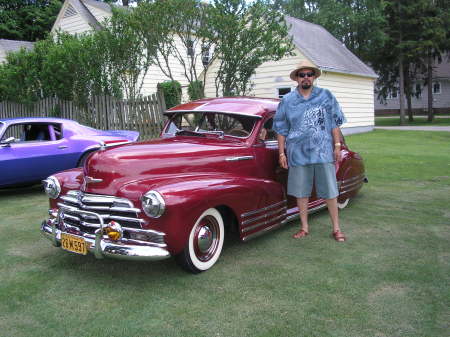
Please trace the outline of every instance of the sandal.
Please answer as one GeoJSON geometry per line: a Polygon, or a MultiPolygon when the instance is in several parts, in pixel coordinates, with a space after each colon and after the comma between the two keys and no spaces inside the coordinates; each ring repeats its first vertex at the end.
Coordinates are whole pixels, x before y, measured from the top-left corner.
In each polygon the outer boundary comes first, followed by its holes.
{"type": "Polygon", "coordinates": [[[339,230],[338,230],[334,232],[333,231],[332,235],[336,241],[340,242],[344,242],[346,239],[345,235],[339,230]]]}
{"type": "Polygon", "coordinates": [[[310,233],[308,232],[307,232],[302,229],[299,232],[295,233],[292,237],[295,239],[297,239],[305,237],[310,233]]]}

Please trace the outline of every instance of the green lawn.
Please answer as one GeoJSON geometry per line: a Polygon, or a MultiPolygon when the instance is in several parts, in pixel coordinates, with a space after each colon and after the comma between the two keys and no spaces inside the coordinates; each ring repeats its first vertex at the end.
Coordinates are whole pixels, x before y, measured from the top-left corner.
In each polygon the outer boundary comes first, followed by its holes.
{"type": "Polygon", "coordinates": [[[228,241],[218,262],[210,271],[197,275],[186,274],[171,260],[149,263],[134,263],[73,255],[53,247],[37,230],[47,211],[47,200],[39,188],[0,190],[0,336],[16,337],[27,336],[148,336],[237,337],[252,336],[407,337],[449,337],[450,326],[450,133],[436,132],[377,130],[371,133],[348,136],[347,143],[364,157],[369,182],[341,213],[342,227],[349,240],[339,244],[330,238],[331,227],[326,210],[311,216],[310,236],[299,241],[290,237],[297,230],[298,222],[293,222],[278,230],[246,243],[228,241]]]}
{"type": "MultiPolygon", "coordinates": [[[[414,120],[411,122],[408,121],[408,117],[406,117],[406,125],[419,126],[450,126],[450,116],[447,115],[435,117],[431,123],[427,121],[427,116],[414,116],[414,120]]],[[[400,119],[399,115],[394,117],[375,117],[375,126],[400,126],[400,119]]]]}

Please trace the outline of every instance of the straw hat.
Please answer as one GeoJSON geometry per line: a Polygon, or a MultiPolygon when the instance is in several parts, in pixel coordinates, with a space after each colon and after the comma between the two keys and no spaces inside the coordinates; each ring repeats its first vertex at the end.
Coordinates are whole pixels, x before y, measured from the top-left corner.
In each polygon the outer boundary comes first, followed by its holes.
{"type": "Polygon", "coordinates": [[[315,77],[318,78],[321,74],[321,70],[314,65],[314,64],[307,60],[303,60],[298,64],[297,68],[290,73],[290,78],[294,81],[296,81],[297,74],[300,70],[305,69],[310,69],[314,70],[315,74],[315,77]]]}

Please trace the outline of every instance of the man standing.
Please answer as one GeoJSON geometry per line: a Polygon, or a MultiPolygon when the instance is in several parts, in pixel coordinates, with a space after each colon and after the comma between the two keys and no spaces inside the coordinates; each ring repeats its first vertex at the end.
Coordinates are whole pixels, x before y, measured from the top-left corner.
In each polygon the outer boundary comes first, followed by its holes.
{"type": "Polygon", "coordinates": [[[307,214],[308,204],[314,182],[318,198],[325,198],[333,227],[332,234],[336,241],[345,242],[345,235],[340,231],[337,202],[338,190],[337,186],[334,162],[340,160],[341,153],[340,132],[339,128],[346,120],[336,99],[330,91],[313,85],[314,81],[321,75],[321,70],[308,61],[302,61],[295,70],[291,71],[290,78],[298,83],[297,89],[284,96],[278,107],[274,120],[274,129],[277,133],[279,149],[279,164],[286,170],[289,166],[287,194],[296,197],[301,220],[301,229],[292,236],[296,238],[301,238],[309,235],[308,212],[307,214]]]}

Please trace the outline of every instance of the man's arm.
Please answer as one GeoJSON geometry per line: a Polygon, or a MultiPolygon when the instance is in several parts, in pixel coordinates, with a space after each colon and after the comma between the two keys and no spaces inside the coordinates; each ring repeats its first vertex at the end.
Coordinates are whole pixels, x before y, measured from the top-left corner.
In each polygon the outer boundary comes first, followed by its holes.
{"type": "Polygon", "coordinates": [[[282,168],[287,169],[288,167],[287,160],[285,152],[285,136],[278,134],[277,135],[278,146],[279,152],[279,163],[282,168]]]}
{"type": "Polygon", "coordinates": [[[341,159],[341,135],[340,128],[338,127],[332,129],[332,133],[334,150],[334,158],[336,162],[340,161],[341,159]]]}

